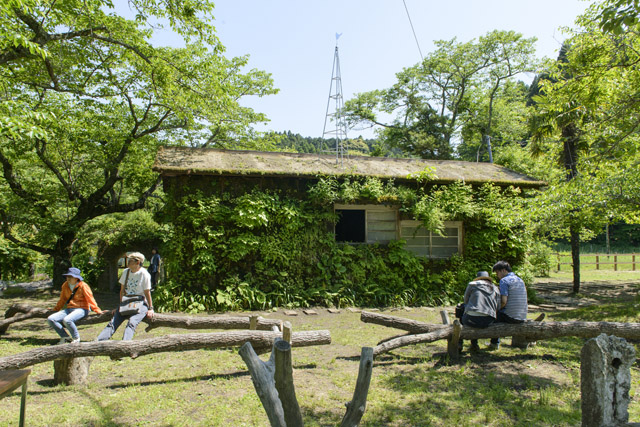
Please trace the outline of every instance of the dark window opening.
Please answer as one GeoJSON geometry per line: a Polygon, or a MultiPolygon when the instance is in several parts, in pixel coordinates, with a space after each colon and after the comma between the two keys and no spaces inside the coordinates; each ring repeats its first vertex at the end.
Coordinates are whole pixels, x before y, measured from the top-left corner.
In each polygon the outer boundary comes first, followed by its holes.
{"type": "Polygon", "coordinates": [[[366,242],[365,229],[365,210],[335,210],[339,217],[335,227],[335,240],[338,242],[366,242]]]}

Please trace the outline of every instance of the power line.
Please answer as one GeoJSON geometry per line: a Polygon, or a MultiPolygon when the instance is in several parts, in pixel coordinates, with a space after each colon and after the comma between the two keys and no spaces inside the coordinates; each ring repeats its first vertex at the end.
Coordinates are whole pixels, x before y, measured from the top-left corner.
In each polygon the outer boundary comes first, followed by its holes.
{"type": "Polygon", "coordinates": [[[403,2],[412,31],[422,60],[424,63],[424,59],[416,34],[407,6],[405,0],[403,0],[403,2]]]}

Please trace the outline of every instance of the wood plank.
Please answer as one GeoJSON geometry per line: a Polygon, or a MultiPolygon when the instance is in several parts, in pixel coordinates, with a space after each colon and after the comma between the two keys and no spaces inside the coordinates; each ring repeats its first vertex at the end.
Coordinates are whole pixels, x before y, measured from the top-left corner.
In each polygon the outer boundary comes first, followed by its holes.
{"type": "Polygon", "coordinates": [[[8,370],[0,371],[0,399],[6,396],[20,386],[26,382],[28,376],[31,372],[30,368],[25,370],[8,370]]]}

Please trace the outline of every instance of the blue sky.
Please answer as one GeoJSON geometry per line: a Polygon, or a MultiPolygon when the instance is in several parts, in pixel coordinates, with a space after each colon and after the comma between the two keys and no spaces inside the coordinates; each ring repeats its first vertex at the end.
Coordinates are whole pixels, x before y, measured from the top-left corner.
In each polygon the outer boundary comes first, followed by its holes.
{"type": "MultiPolygon", "coordinates": [[[[420,61],[420,56],[402,0],[217,0],[215,14],[218,36],[227,49],[227,56],[250,55],[249,67],[264,70],[271,73],[280,94],[262,98],[247,99],[242,103],[264,113],[272,120],[266,125],[256,126],[260,130],[287,130],[307,136],[318,137],[322,134],[330,85],[336,33],[343,33],[338,42],[344,97],[346,101],[356,93],[389,87],[395,82],[395,73],[420,61]]],[[[423,54],[427,55],[433,48],[432,40],[446,40],[456,37],[461,41],[468,41],[495,29],[517,31],[528,37],[537,36],[538,55],[555,58],[564,36],[559,27],[573,26],[574,19],[587,8],[590,2],[578,0],[453,0],[447,1],[405,0],[423,54]]],[[[372,131],[349,131],[349,137],[373,137],[372,131]]]]}

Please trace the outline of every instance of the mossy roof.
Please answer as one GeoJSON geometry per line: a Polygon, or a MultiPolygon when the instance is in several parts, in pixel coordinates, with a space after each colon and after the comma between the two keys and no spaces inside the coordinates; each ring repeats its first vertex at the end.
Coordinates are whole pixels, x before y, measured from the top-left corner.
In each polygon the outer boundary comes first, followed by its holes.
{"type": "Polygon", "coordinates": [[[490,182],[503,185],[513,185],[523,187],[540,187],[545,183],[495,164],[445,160],[432,160],[354,156],[336,162],[336,155],[326,155],[299,153],[248,151],[178,147],[163,147],[158,152],[153,169],[165,176],[195,175],[252,176],[288,177],[314,177],[326,175],[343,176],[370,176],[403,180],[412,179],[409,175],[431,170],[436,175],[429,181],[442,183],[458,181],[469,183],[483,183],[490,182]]]}

